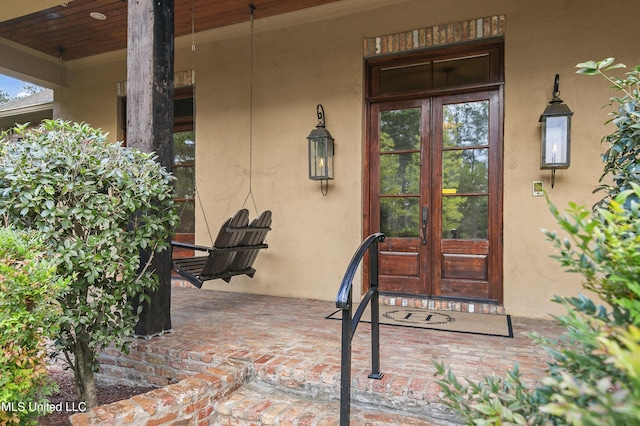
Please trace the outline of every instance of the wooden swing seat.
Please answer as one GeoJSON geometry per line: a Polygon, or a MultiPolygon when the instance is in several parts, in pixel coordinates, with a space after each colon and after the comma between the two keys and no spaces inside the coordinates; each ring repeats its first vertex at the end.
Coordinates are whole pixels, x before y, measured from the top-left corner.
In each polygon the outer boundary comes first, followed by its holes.
{"type": "Polygon", "coordinates": [[[271,211],[265,211],[249,224],[249,213],[247,209],[242,209],[223,223],[212,247],[172,241],[172,246],[190,249],[197,251],[208,252],[208,255],[173,259],[172,266],[175,271],[200,289],[205,281],[219,279],[229,282],[233,276],[246,275],[252,278],[256,271],[252,266],[260,249],[265,249],[269,246],[264,242],[267,234],[271,229],[271,211]]]}

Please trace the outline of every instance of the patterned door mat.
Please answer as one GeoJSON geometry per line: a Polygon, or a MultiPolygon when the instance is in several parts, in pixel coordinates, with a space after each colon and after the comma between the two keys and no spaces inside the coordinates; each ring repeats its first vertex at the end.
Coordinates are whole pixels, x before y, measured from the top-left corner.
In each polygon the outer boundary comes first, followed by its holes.
{"type": "MultiPolygon", "coordinates": [[[[513,338],[513,333],[510,315],[498,315],[445,311],[439,311],[415,308],[381,305],[379,323],[386,325],[430,329],[455,332],[477,334],[492,336],[508,337],[513,338]]],[[[337,310],[325,318],[328,319],[341,320],[343,311],[337,310]]],[[[361,317],[363,322],[370,323],[370,309],[369,305],[361,317]]],[[[354,305],[353,312],[358,308],[354,305]]]]}

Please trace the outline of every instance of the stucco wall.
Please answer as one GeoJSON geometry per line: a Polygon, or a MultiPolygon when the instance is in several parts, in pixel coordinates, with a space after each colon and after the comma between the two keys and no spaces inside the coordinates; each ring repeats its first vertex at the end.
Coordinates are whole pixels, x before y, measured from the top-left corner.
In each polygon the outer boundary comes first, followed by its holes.
{"type": "Polygon", "coordinates": [[[93,58],[89,61],[84,62],[68,63],[64,65],[66,73],[66,86],[54,91],[54,118],[61,118],[81,122],[86,122],[95,128],[99,128],[108,133],[111,140],[121,140],[122,135],[119,131],[118,112],[119,105],[118,98],[118,83],[126,80],[126,60],[122,54],[108,54],[103,57],[93,58]]]}
{"type": "MultiPolygon", "coordinates": [[[[321,7],[302,14],[263,19],[256,10],[253,65],[253,148],[252,191],[259,210],[272,209],[274,220],[268,242],[271,248],[258,256],[255,279],[236,277],[231,284],[210,282],[205,287],[225,290],[333,300],[346,266],[362,238],[363,78],[363,38],[494,15],[505,15],[504,238],[504,305],[509,314],[538,317],[562,311],[548,300],[555,294],[576,294],[580,289],[579,278],[565,273],[548,256],[552,250],[539,228],[557,229],[543,198],[531,197],[533,180],[543,180],[553,202],[563,207],[571,200],[591,206],[597,198],[590,194],[600,175],[600,139],[605,133],[606,110],[601,109],[611,94],[604,80],[574,74],[577,62],[611,56],[632,67],[640,62],[632,36],[636,25],[632,17],[640,13],[640,3],[630,0],[581,0],[518,2],[506,0],[370,1],[363,7],[347,7],[350,3],[362,5],[361,1],[343,0],[337,5],[321,7]],[[550,100],[555,73],[560,74],[561,97],[574,112],[571,168],[557,172],[555,188],[550,189],[550,172],[539,170],[539,116],[550,100]],[[317,183],[307,179],[306,137],[316,124],[315,109],[318,102],[324,105],[328,128],[336,141],[335,176],[324,198],[317,183]],[[613,10],[627,10],[623,15],[616,15],[613,10]]],[[[249,33],[247,24],[199,35],[195,54],[190,50],[190,40],[177,40],[176,71],[196,69],[197,183],[214,239],[221,222],[241,207],[249,190],[249,33]]],[[[122,53],[68,64],[69,87],[62,91],[57,111],[66,118],[88,122],[117,135],[117,83],[126,79],[126,61],[122,53]]],[[[197,221],[197,243],[210,244],[203,218],[200,214],[197,221]]],[[[247,205],[256,216],[250,200],[247,205]]]]}

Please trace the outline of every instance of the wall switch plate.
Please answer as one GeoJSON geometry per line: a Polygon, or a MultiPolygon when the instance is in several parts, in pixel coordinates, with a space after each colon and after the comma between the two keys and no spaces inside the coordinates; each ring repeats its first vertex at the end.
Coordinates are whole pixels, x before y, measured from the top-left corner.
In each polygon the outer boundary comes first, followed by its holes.
{"type": "Polygon", "coordinates": [[[544,192],[543,183],[542,181],[533,181],[532,192],[532,196],[537,197],[539,197],[544,196],[544,192]]]}

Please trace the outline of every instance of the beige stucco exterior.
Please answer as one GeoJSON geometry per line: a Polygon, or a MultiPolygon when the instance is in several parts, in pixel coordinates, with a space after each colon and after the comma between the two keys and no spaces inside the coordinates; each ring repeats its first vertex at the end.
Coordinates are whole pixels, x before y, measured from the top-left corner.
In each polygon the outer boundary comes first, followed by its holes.
{"type": "MultiPolygon", "coordinates": [[[[540,317],[562,310],[549,301],[553,294],[574,295],[581,290],[579,277],[566,274],[549,256],[552,250],[539,228],[557,229],[543,197],[532,197],[532,181],[543,180],[552,202],[565,207],[570,200],[591,206],[597,198],[591,193],[600,176],[600,140],[605,133],[606,110],[601,109],[611,94],[604,79],[575,75],[576,63],[611,56],[632,67],[640,63],[640,56],[634,35],[640,3],[634,0],[540,0],[532,3],[507,0],[360,1],[347,0],[289,15],[260,19],[260,9],[255,14],[253,62],[252,191],[259,210],[273,210],[273,229],[267,238],[270,248],[257,257],[255,278],[235,277],[231,284],[210,281],[204,288],[295,297],[333,300],[348,261],[363,237],[362,229],[364,114],[363,85],[363,42],[366,38],[494,15],[505,16],[504,172],[504,304],[507,314],[540,317]],[[560,74],[561,98],[573,109],[572,167],[557,172],[555,188],[550,187],[550,172],[539,170],[539,116],[550,99],[555,73],[560,74]],[[335,178],[326,197],[321,194],[318,182],[308,180],[306,137],[316,124],[315,108],[319,102],[324,106],[328,128],[336,141],[335,178]]],[[[196,35],[196,50],[191,51],[191,36],[177,40],[175,71],[195,70],[197,185],[214,239],[220,224],[243,205],[249,189],[250,118],[249,111],[250,56],[248,23],[196,35]]],[[[56,90],[55,116],[85,122],[109,132],[115,141],[119,136],[117,84],[126,80],[126,51],[65,63],[67,87],[56,90]]],[[[196,243],[210,245],[203,215],[198,208],[196,243]]],[[[250,200],[251,217],[256,215],[250,200]]]]}

